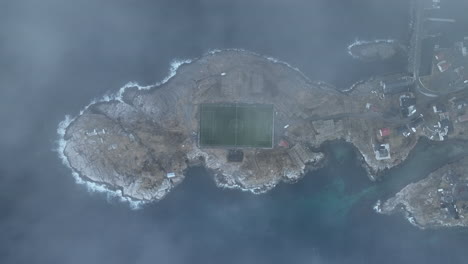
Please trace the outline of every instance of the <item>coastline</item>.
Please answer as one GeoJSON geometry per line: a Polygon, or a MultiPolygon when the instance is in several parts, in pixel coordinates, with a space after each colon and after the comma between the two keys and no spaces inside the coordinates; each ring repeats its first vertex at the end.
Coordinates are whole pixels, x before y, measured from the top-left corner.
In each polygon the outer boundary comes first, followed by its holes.
{"type": "MultiPolygon", "coordinates": [[[[140,209],[144,205],[154,201],[148,200],[141,200],[125,195],[120,188],[116,188],[106,183],[97,182],[83,177],[71,166],[67,157],[64,153],[67,142],[65,138],[67,128],[91,106],[98,103],[107,103],[113,101],[123,102],[123,97],[127,89],[135,88],[138,90],[150,90],[157,89],[168,82],[176,75],[179,68],[184,65],[190,64],[200,58],[184,59],[182,60],[176,59],[171,62],[168,75],[162,80],[150,85],[142,86],[132,80],[120,88],[117,92],[103,95],[102,97],[92,100],[83,108],[79,112],[77,116],[65,115],[65,119],[58,123],[57,132],[58,137],[54,151],[57,152],[62,164],[69,168],[71,172],[76,184],[85,186],[88,192],[92,192],[105,194],[108,199],[117,199],[121,202],[128,203],[131,209],[140,209]]],[[[244,52],[261,57],[271,62],[283,65],[297,72],[308,81],[312,82],[308,77],[297,68],[283,61],[270,56],[266,56],[260,55],[254,52],[248,51],[241,49],[214,49],[207,52],[202,57],[228,51],[244,52]]],[[[245,188],[239,184],[223,184],[214,176],[216,185],[220,188],[235,189],[256,194],[260,194],[265,193],[274,188],[279,182],[267,184],[264,188],[259,189],[257,188],[253,189],[245,188]]],[[[293,176],[294,181],[300,180],[305,174],[293,176]]],[[[217,172],[210,170],[213,175],[217,172]]],[[[172,189],[171,187],[166,194],[172,189]]]]}
{"type": "Polygon", "coordinates": [[[357,40],[357,39],[347,47],[347,51],[350,56],[354,59],[360,60],[365,62],[382,61],[387,60],[395,56],[399,53],[402,48],[398,41],[394,39],[386,39],[364,40],[357,40]]]}
{"type": "Polygon", "coordinates": [[[70,166],[70,163],[64,152],[67,142],[65,138],[66,129],[92,105],[98,103],[116,101],[122,102],[123,95],[128,88],[136,88],[139,90],[148,90],[156,88],[166,83],[177,74],[177,71],[180,66],[191,63],[193,61],[186,59],[188,60],[175,60],[170,64],[169,73],[163,80],[151,85],[141,86],[136,82],[129,82],[120,88],[117,92],[105,95],[98,99],[94,99],[79,112],[79,114],[73,117],[69,115],[65,115],[65,119],[58,123],[57,132],[58,138],[56,141],[56,145],[55,152],[57,152],[62,164],[69,168],[71,172],[76,184],[85,186],[88,192],[104,193],[109,198],[116,198],[122,202],[128,203],[131,209],[140,209],[142,205],[146,204],[151,201],[137,200],[125,195],[120,189],[116,189],[105,183],[94,182],[88,179],[84,179],[75,169],[70,166]]]}
{"type": "MultiPolygon", "coordinates": [[[[80,176],[77,169],[73,168],[64,152],[68,141],[66,137],[67,131],[77,119],[86,113],[91,114],[99,109],[127,103],[125,97],[128,89],[136,87],[135,91],[130,91],[130,97],[136,95],[140,90],[156,91],[163,86],[170,83],[180,66],[189,65],[195,62],[209,64],[212,56],[239,56],[238,53],[254,61],[265,61],[281,67],[277,70],[283,74],[299,74],[299,78],[292,76],[294,81],[298,81],[296,89],[308,91],[313,96],[322,94],[330,99],[323,100],[344,100],[343,109],[333,109],[338,114],[334,115],[326,109],[322,109],[322,116],[312,116],[312,123],[319,130],[328,122],[332,122],[338,131],[328,135],[324,132],[325,137],[318,135],[311,142],[308,133],[301,132],[292,141],[305,142],[315,148],[319,148],[328,141],[342,140],[354,146],[359,155],[371,181],[376,181],[382,172],[396,166],[406,159],[406,156],[415,145],[403,150],[401,160],[398,156],[384,162],[373,161],[374,151],[368,141],[370,136],[374,135],[375,123],[379,123],[380,117],[372,113],[361,113],[362,102],[366,100],[380,100],[377,95],[373,92],[378,81],[372,78],[367,81],[362,81],[353,85],[351,91],[345,94],[335,87],[320,81],[313,82],[298,69],[286,63],[276,59],[237,49],[223,51],[219,50],[210,51],[202,59],[178,61],[171,64],[170,74],[160,82],[153,85],[140,86],[136,83],[131,82],[119,89],[116,94],[103,96],[101,100],[94,100],[83,109],[78,116],[72,118],[68,116],[60,123],[57,131],[59,135],[59,142],[57,150],[63,163],[71,169],[77,183],[86,185],[89,190],[106,193],[111,197],[118,197],[122,200],[131,203],[131,207],[136,207],[154,200],[160,200],[184,179],[183,173],[185,166],[181,167],[178,173],[179,177],[174,180],[163,179],[158,190],[154,192],[150,199],[136,199],[117,187],[120,185],[102,184],[95,180],[80,176]],[[371,120],[360,120],[361,116],[366,118],[371,116],[371,120]],[[349,99],[350,95],[363,101],[349,99]],[[89,108],[97,104],[94,110],[89,108]],[[356,126],[357,121],[363,126],[356,126]],[[367,132],[362,134],[362,128],[367,132]],[[325,124],[323,120],[328,120],[325,124]]],[[[325,160],[323,153],[311,151],[309,159],[303,163],[312,163],[312,166],[300,166],[291,170],[287,167],[281,167],[283,172],[266,181],[269,176],[256,182],[248,178],[254,172],[250,171],[246,174],[240,173],[239,168],[226,163],[220,164],[221,150],[201,151],[195,143],[189,140],[182,143],[191,162],[203,157],[203,164],[213,175],[217,186],[222,188],[237,189],[257,194],[264,193],[272,189],[280,182],[298,182],[307,172],[320,168],[325,160]]],[[[295,121],[291,127],[287,129],[293,136],[294,130],[303,131],[308,131],[308,125],[295,121]]],[[[94,132],[86,132],[84,133],[104,136],[105,132],[97,132],[95,128],[94,132]]],[[[247,150],[247,156],[251,157],[252,153],[247,150]]],[[[193,124],[193,117],[187,117],[193,124]]],[[[281,157],[288,154],[277,154],[281,157]]],[[[223,63],[224,59],[217,63],[223,63]]],[[[302,116],[308,116],[302,112],[302,116]]],[[[80,155],[78,151],[74,155],[80,155]]],[[[317,115],[316,111],[312,112],[317,115]]]]}

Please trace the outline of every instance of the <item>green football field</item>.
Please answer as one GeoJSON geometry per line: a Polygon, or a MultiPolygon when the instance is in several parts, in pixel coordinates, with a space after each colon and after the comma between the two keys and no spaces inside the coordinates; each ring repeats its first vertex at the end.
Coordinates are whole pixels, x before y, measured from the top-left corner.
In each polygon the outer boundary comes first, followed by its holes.
{"type": "Polygon", "coordinates": [[[214,147],[218,146],[233,147],[253,147],[272,148],[273,124],[273,105],[239,104],[202,104],[200,107],[200,146],[205,147],[214,147]]]}

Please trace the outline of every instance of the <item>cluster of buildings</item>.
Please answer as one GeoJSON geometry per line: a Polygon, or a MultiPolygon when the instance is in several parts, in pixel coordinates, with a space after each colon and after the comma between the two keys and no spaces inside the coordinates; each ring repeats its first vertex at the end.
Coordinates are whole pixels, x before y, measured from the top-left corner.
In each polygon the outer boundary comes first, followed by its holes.
{"type": "Polygon", "coordinates": [[[468,83],[468,38],[466,37],[461,41],[455,42],[454,46],[450,48],[441,48],[437,45],[435,46],[434,63],[434,70],[430,73],[432,73],[433,77],[438,77],[435,81],[439,79],[447,82],[451,89],[456,89],[465,88],[468,83]]]}
{"type": "Polygon", "coordinates": [[[424,134],[432,140],[442,141],[447,139],[448,135],[454,132],[454,124],[460,124],[468,121],[468,114],[466,110],[468,94],[468,37],[465,37],[449,47],[442,48],[438,45],[435,45],[432,61],[432,70],[430,75],[422,77],[419,85],[425,89],[425,91],[430,91],[436,97],[431,104],[432,111],[427,111],[428,122],[425,129],[424,134]]]}
{"type": "Polygon", "coordinates": [[[449,101],[452,108],[455,113],[456,117],[455,122],[460,123],[464,123],[468,121],[468,114],[466,110],[467,106],[468,106],[468,102],[467,98],[460,98],[454,97],[449,100],[449,101]]]}
{"type": "Polygon", "coordinates": [[[447,139],[448,135],[453,132],[453,126],[452,122],[450,118],[450,114],[447,110],[446,106],[442,104],[434,104],[432,107],[433,114],[436,117],[435,122],[432,127],[428,125],[426,131],[426,135],[429,139],[438,141],[442,141],[447,139]]]}
{"type": "Polygon", "coordinates": [[[439,197],[440,207],[444,209],[449,217],[456,219],[462,218],[464,214],[468,209],[468,181],[461,175],[451,170],[449,170],[443,175],[441,183],[437,191],[439,197]]]}
{"type": "MultiPolygon", "coordinates": [[[[404,140],[414,135],[424,135],[430,139],[436,141],[445,141],[454,130],[454,122],[468,122],[468,113],[466,110],[468,106],[468,100],[455,98],[450,102],[443,98],[429,100],[415,91],[414,83],[409,82],[407,78],[401,77],[392,77],[382,81],[381,82],[382,93],[399,99],[393,104],[398,104],[399,112],[399,122],[390,123],[388,126],[379,128],[375,134],[375,138],[374,151],[376,160],[386,160],[392,158],[391,151],[394,146],[398,147],[404,145],[404,140]]],[[[399,149],[393,149],[394,153],[399,149]]]]}
{"type": "MultiPolygon", "coordinates": [[[[391,159],[393,155],[397,155],[400,148],[413,139],[415,135],[423,135],[434,141],[444,141],[453,133],[459,133],[468,126],[468,37],[444,38],[443,32],[431,32],[432,28],[436,31],[439,25],[450,26],[457,22],[454,18],[440,18],[444,13],[445,6],[441,6],[441,0],[430,0],[415,3],[423,3],[415,8],[421,11],[414,13],[415,22],[413,36],[410,49],[412,54],[409,59],[410,63],[413,58],[414,67],[409,67],[410,76],[397,75],[388,77],[380,82],[380,95],[390,102],[391,106],[385,106],[385,110],[394,109],[399,109],[399,117],[392,116],[393,121],[386,122],[376,131],[373,140],[374,151],[376,160],[384,160],[391,159]]],[[[378,105],[367,104],[366,108],[372,111],[371,107],[379,109],[378,105]]]]}
{"type": "MultiPolygon", "coordinates": [[[[381,92],[386,99],[393,102],[394,107],[390,106],[390,108],[398,108],[399,110],[397,114],[397,122],[389,122],[388,126],[381,127],[376,131],[373,145],[374,149],[375,159],[380,161],[391,159],[392,148],[404,145],[403,141],[420,130],[424,123],[423,115],[418,111],[416,97],[412,91],[414,90],[414,80],[408,76],[392,76],[385,79],[380,82],[381,92]]],[[[399,150],[392,149],[394,153],[399,150]]]]}

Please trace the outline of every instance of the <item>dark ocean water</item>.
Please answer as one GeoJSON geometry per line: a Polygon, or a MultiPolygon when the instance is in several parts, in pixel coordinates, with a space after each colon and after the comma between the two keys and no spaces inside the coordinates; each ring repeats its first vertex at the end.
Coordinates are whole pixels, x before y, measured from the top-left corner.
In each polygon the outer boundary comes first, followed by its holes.
{"type": "Polygon", "coordinates": [[[281,184],[268,194],[258,195],[216,188],[210,176],[201,168],[192,168],[184,182],[162,202],[145,206],[142,210],[132,211],[127,205],[97,193],[89,193],[84,187],[75,184],[68,169],[62,165],[54,152],[57,126],[66,114],[75,114],[93,98],[117,89],[130,80],[136,80],[143,84],[153,83],[165,77],[171,59],[199,57],[208,50],[218,48],[241,48],[281,59],[299,68],[312,79],[326,80],[340,87],[348,87],[353,82],[373,75],[404,70],[400,62],[383,65],[369,65],[350,59],[345,48],[355,39],[396,38],[405,42],[408,35],[408,1],[361,0],[357,1],[322,0],[312,1],[219,1],[209,0],[114,2],[109,3],[87,0],[78,2],[48,1],[18,1],[10,4],[0,3],[1,27],[2,43],[0,114],[2,124],[0,182],[0,263],[316,263],[466,263],[468,232],[461,230],[421,231],[411,226],[403,217],[378,215],[371,210],[375,201],[390,196],[408,183],[422,178],[429,172],[464,151],[460,144],[436,145],[420,144],[406,163],[389,173],[383,182],[376,184],[369,182],[351,146],[338,142],[325,146],[331,158],[324,168],[309,174],[296,184],[281,184]]]}

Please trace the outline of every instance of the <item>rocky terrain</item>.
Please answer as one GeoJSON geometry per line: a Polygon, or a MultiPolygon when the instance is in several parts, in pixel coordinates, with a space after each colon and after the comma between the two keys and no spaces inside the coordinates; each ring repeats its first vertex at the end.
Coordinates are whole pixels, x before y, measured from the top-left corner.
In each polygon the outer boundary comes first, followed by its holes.
{"type": "Polygon", "coordinates": [[[389,59],[396,55],[399,52],[403,50],[396,41],[392,40],[376,40],[374,41],[356,41],[348,47],[348,52],[353,58],[365,61],[365,62],[369,62],[389,59]]]}
{"type": "Polygon", "coordinates": [[[393,197],[384,202],[377,208],[381,213],[388,214],[399,212],[403,212],[413,224],[421,228],[461,227],[468,225],[468,158],[443,166],[430,174],[422,180],[408,185],[399,192],[393,197]]]}
{"type": "Polygon", "coordinates": [[[187,168],[196,165],[204,165],[212,173],[217,184],[222,187],[246,190],[256,193],[268,191],[280,182],[295,182],[307,171],[319,168],[327,157],[319,150],[322,143],[329,140],[344,140],[355,145],[361,154],[371,179],[378,177],[380,172],[402,162],[416,143],[419,135],[414,134],[409,137],[395,136],[386,159],[376,159],[376,145],[390,139],[375,137],[381,127],[398,127],[402,122],[398,117],[398,96],[382,96],[379,80],[370,80],[357,85],[350,93],[342,93],[324,83],[311,81],[300,72],[283,63],[248,52],[232,50],[212,53],[178,68],[177,74],[159,86],[148,89],[130,85],[115,97],[105,101],[92,104],[69,123],[64,132],[62,153],[66,162],[82,180],[102,185],[107,189],[117,191],[122,196],[133,200],[146,201],[160,200],[184,179],[187,168]],[[203,103],[233,103],[270,104],[274,106],[274,131],[273,148],[245,148],[243,162],[227,162],[225,148],[202,148],[198,145],[199,105],[203,103]],[[287,140],[288,146],[277,145],[283,140],[287,140]]]}

